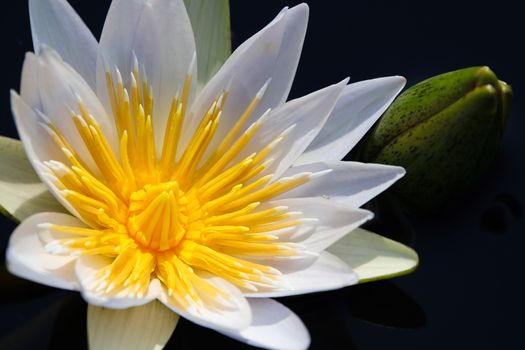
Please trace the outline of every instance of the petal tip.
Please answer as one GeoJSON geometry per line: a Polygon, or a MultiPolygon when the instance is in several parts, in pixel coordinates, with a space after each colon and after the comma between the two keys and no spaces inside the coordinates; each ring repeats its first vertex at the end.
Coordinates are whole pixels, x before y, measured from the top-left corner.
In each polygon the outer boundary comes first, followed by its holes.
{"type": "Polygon", "coordinates": [[[400,90],[406,85],[407,81],[407,79],[403,76],[395,76],[395,78],[397,78],[398,83],[400,86],[400,90]]]}
{"type": "Polygon", "coordinates": [[[406,174],[406,169],[400,166],[396,166],[396,167],[398,171],[398,179],[405,176],[406,174]]]}
{"type": "Polygon", "coordinates": [[[309,15],[309,6],[308,4],[303,2],[291,8],[292,11],[301,11],[301,14],[307,16],[309,15]]]}
{"type": "Polygon", "coordinates": [[[13,104],[13,100],[20,98],[20,96],[14,89],[10,89],[10,92],[11,104],[13,104]]]}

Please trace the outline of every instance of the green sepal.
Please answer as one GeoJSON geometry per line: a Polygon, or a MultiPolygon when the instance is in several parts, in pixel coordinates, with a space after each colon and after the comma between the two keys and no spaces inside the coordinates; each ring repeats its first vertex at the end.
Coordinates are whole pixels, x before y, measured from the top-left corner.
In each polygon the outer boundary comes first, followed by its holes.
{"type": "Polygon", "coordinates": [[[0,136],[0,212],[10,219],[18,223],[29,216],[41,212],[62,212],[67,213],[66,209],[55,199],[44,184],[39,179],[27,157],[21,141],[3,136],[0,136]]]}

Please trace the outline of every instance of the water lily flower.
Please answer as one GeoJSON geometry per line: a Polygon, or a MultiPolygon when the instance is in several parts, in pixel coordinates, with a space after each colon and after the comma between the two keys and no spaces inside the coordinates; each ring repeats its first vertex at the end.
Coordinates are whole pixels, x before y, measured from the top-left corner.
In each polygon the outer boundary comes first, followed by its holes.
{"type": "Polygon", "coordinates": [[[273,21],[235,50],[213,77],[197,90],[198,59],[192,26],[182,0],[113,0],[99,43],[65,0],[29,1],[35,53],[28,53],[23,66],[20,94],[12,93],[12,110],[25,151],[39,178],[69,213],[42,212],[25,218],[11,236],[7,252],[8,268],[13,274],[54,287],[80,291],[87,302],[101,311],[91,316],[99,326],[108,322],[104,315],[110,309],[135,310],[138,326],[125,334],[138,341],[147,336],[141,331],[157,313],[168,311],[242,341],[267,348],[302,349],[309,345],[309,334],[299,318],[286,307],[270,298],[329,290],[408,271],[417,264],[417,257],[409,248],[356,228],[373,216],[371,212],[358,208],[405,174],[401,167],[340,161],[384,111],[404,85],[405,79],[396,76],[348,84],[348,79],[294,100],[286,101],[295,74],[307,26],[308,8],[305,4],[281,11],[273,21]],[[154,305],[151,314],[141,316],[140,305],[154,305]]]}

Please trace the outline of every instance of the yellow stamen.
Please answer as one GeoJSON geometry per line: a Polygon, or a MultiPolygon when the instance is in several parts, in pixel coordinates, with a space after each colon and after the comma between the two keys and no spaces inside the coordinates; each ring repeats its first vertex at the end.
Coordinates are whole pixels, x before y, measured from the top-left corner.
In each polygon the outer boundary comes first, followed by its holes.
{"type": "Polygon", "coordinates": [[[162,154],[159,167],[164,181],[170,178],[173,173],[175,164],[178,145],[183,119],[183,104],[178,102],[178,98],[174,98],[173,100],[171,109],[167,124],[163,146],[162,154]]]}

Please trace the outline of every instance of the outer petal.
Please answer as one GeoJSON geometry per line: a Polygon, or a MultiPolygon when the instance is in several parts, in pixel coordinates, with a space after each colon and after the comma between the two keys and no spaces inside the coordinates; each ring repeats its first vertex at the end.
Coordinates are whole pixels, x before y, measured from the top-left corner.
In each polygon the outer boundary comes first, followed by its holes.
{"type": "Polygon", "coordinates": [[[295,164],[303,164],[322,161],[340,160],[351,150],[383,113],[407,82],[403,77],[394,76],[363,81],[351,84],[346,87],[326,124],[302,156],[297,160],[295,164]]]}
{"type": "MultiPolygon", "coordinates": [[[[39,88],[39,70],[42,63],[40,58],[32,53],[27,53],[23,64],[20,96],[12,90],[11,93],[11,106],[16,125],[20,136],[26,148],[29,146],[24,141],[30,141],[39,160],[43,160],[55,159],[60,161],[66,159],[44,128],[39,124],[44,121],[38,115],[36,110],[43,111],[43,106],[39,88]],[[23,140],[25,136],[28,140],[23,140]]],[[[32,155],[28,154],[30,160],[32,155]]]]}
{"type": "Polygon", "coordinates": [[[253,320],[249,327],[236,332],[217,329],[216,330],[226,335],[251,345],[267,349],[296,350],[307,349],[310,343],[310,337],[308,331],[300,319],[289,309],[276,301],[269,299],[255,299],[249,298],[249,302],[253,315],[253,320]]]}
{"type": "Polygon", "coordinates": [[[262,290],[252,293],[244,293],[248,297],[278,297],[303,294],[338,289],[358,283],[358,277],[348,265],[336,256],[326,252],[322,252],[317,260],[310,266],[302,270],[288,273],[283,273],[282,280],[287,284],[287,288],[282,290],[262,290]]]}
{"type": "Polygon", "coordinates": [[[108,350],[153,349],[161,349],[165,346],[172,334],[179,320],[179,316],[157,301],[154,301],[145,305],[138,307],[129,308],[125,310],[119,310],[104,308],[92,305],[88,305],[87,321],[89,346],[91,349],[108,350]]]}
{"type": "Polygon", "coordinates": [[[235,286],[218,277],[210,276],[206,274],[200,275],[208,282],[224,292],[226,292],[229,297],[227,301],[229,306],[219,305],[213,297],[208,295],[200,295],[204,303],[200,305],[189,300],[193,304],[189,308],[184,306],[176,297],[170,297],[164,288],[160,295],[159,300],[169,308],[181,316],[195,323],[208,328],[233,331],[237,331],[246,328],[251,324],[252,316],[251,310],[246,299],[235,286]]]}
{"type": "Polygon", "coordinates": [[[88,111],[98,122],[110,145],[116,150],[117,141],[113,134],[114,130],[112,122],[108,118],[103,107],[97,97],[80,75],[76,72],[53,51],[46,47],[38,57],[28,53],[25,60],[22,76],[22,99],[12,92],[12,108],[19,134],[26,150],[28,157],[39,176],[63,206],[76,216],[76,212],[63,198],[53,183],[52,175],[42,163],[49,160],[65,161],[65,157],[43,126],[50,121],[68,141],[76,152],[85,162],[92,171],[97,175],[98,169],[77,131],[71,116],[72,110],[79,114],[78,98],[82,100],[88,111]]]}
{"type": "Polygon", "coordinates": [[[289,211],[302,213],[302,217],[315,219],[315,222],[303,224],[306,229],[302,231],[298,231],[287,234],[285,241],[289,241],[296,242],[304,246],[306,250],[313,252],[321,252],[331,245],[362,224],[373,217],[373,213],[366,210],[357,209],[344,204],[339,203],[322,198],[292,198],[274,201],[270,204],[277,206],[285,206],[289,208],[289,211]]]}
{"type": "Polygon", "coordinates": [[[276,179],[302,154],[321,129],[329,116],[348,80],[347,79],[297,99],[292,100],[270,112],[263,120],[261,128],[243,152],[242,156],[247,156],[253,152],[259,151],[282,135],[286,129],[286,134],[269,156],[273,161],[261,175],[272,173],[276,179]]]}
{"type": "Polygon", "coordinates": [[[79,287],[74,271],[74,264],[76,257],[66,256],[59,256],[50,254],[45,251],[43,243],[39,237],[39,232],[38,225],[45,223],[68,225],[74,224],[79,225],[83,225],[79,220],[66,214],[50,213],[41,213],[32,216],[22,222],[15,230],[10,238],[6,256],[7,262],[7,267],[10,272],[20,277],[39,283],[63,289],[77,290],[79,287]]]}
{"type": "Polygon", "coordinates": [[[43,133],[43,128],[38,124],[42,121],[33,110],[15,93],[11,91],[11,105],[16,125],[28,159],[37,175],[62,206],[68,209],[70,213],[78,217],[78,213],[64,198],[60,193],[59,189],[53,184],[54,180],[48,169],[43,165],[43,161],[51,159],[59,161],[65,161],[64,155],[60,152],[47,133],[43,133]]]}
{"type": "Polygon", "coordinates": [[[189,139],[204,114],[214,99],[218,97],[224,90],[228,88],[228,97],[224,107],[217,135],[224,135],[229,131],[264,84],[271,79],[265,93],[247,124],[256,119],[269,108],[273,108],[285,102],[292,84],[297,67],[306,31],[309,10],[306,4],[301,4],[289,10],[285,9],[268,25],[237,48],[215,76],[208,83],[199,95],[191,111],[191,121],[183,135],[189,139]]]}
{"type": "Polygon", "coordinates": [[[81,158],[92,168],[97,169],[77,130],[70,112],[80,113],[79,98],[83,102],[88,112],[96,120],[113,150],[117,150],[118,140],[116,136],[113,118],[110,119],[100,101],[94,92],[80,75],[72,67],[62,60],[56,52],[49,48],[43,48],[40,55],[36,57],[30,55],[26,56],[22,77],[22,97],[24,101],[43,115],[41,119],[48,118],[61,132],[81,158]]]}
{"type": "Polygon", "coordinates": [[[412,249],[402,244],[363,229],[358,228],[330,247],[328,250],[339,257],[351,266],[359,278],[359,283],[383,279],[407,274],[415,270],[419,262],[418,254],[412,249]]]}
{"type": "Polygon", "coordinates": [[[29,7],[32,35],[35,52],[39,53],[42,44],[48,45],[57,51],[74,69],[80,73],[91,87],[95,88],[97,46],[97,41],[82,20],[70,5],[64,0],[29,0],[29,7]]]}
{"type": "Polygon", "coordinates": [[[332,162],[321,162],[291,167],[283,175],[283,177],[292,176],[299,173],[308,172],[319,173],[324,172],[328,172],[321,176],[315,177],[305,184],[282,195],[278,198],[321,197],[339,202],[355,207],[359,207],[388,188],[405,174],[405,170],[401,167],[376,164],[370,164],[355,162],[349,162],[336,161],[332,162]]]}
{"type": "MultiPolygon", "coordinates": [[[[129,86],[134,64],[134,53],[147,76],[148,82],[152,86],[154,101],[154,114],[153,119],[157,150],[161,150],[165,127],[172,101],[178,90],[182,89],[183,83],[195,53],[195,44],[191,25],[182,0],[114,0],[111,5],[103,30],[100,42],[100,55],[97,64],[97,90],[107,109],[111,110],[107,92],[106,77],[106,68],[109,67],[114,72],[115,66],[120,70],[126,86],[129,86]]],[[[196,70],[192,72],[196,82],[196,70]]]]}
{"type": "Polygon", "coordinates": [[[159,281],[155,279],[151,281],[148,291],[144,297],[140,297],[130,296],[131,290],[127,290],[121,291],[116,294],[105,295],[96,291],[97,284],[94,283],[95,278],[98,271],[105,266],[112,262],[110,259],[100,256],[82,256],[76,261],[75,270],[76,275],[81,285],[81,292],[83,297],[88,303],[99,306],[117,309],[122,309],[146,304],[156,299],[161,294],[161,287],[159,281]]]}

